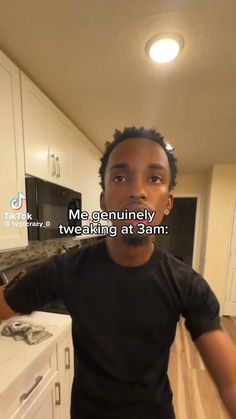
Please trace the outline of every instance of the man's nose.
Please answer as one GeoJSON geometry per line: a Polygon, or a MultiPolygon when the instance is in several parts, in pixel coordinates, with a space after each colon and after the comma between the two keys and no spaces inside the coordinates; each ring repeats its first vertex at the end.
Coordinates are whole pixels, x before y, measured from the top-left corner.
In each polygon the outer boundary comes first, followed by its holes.
{"type": "Polygon", "coordinates": [[[144,184],[142,180],[143,179],[136,178],[132,180],[130,187],[129,193],[129,197],[132,199],[146,199],[147,197],[147,195],[144,184]]]}

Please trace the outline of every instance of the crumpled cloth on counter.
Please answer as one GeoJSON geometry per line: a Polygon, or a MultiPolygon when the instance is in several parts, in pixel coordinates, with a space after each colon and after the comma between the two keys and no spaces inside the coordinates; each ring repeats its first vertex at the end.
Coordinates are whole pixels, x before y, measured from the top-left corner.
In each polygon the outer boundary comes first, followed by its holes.
{"type": "Polygon", "coordinates": [[[29,322],[17,320],[12,320],[7,322],[1,331],[1,335],[9,337],[13,337],[16,341],[23,340],[30,345],[37,344],[48,338],[52,336],[51,332],[46,331],[44,326],[36,325],[29,322]]]}

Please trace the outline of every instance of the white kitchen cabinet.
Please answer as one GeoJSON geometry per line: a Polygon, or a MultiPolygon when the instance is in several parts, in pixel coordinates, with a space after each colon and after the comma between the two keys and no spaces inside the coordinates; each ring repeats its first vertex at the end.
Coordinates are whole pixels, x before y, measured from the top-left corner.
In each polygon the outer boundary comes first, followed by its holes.
{"type": "Polygon", "coordinates": [[[20,91],[20,75],[19,70],[0,50],[0,144],[1,148],[0,159],[0,175],[1,173],[0,187],[0,250],[6,250],[26,246],[28,243],[26,226],[18,224],[23,221],[26,221],[16,217],[21,217],[21,214],[25,215],[26,207],[25,200],[21,200],[22,207],[20,205],[18,192],[25,195],[24,168],[23,140],[22,131],[22,121],[20,91]],[[15,209],[10,207],[10,201],[16,197],[16,203],[19,208],[15,209]],[[5,213],[12,213],[15,219],[6,219],[5,213]]]}
{"type": "Polygon", "coordinates": [[[18,417],[22,419],[43,419],[41,418],[50,419],[60,419],[59,412],[59,408],[56,404],[55,395],[55,388],[57,377],[56,372],[53,377],[49,381],[39,395],[34,399],[32,403],[26,411],[22,414],[20,413],[18,417]]]}
{"type": "Polygon", "coordinates": [[[86,191],[85,182],[88,168],[87,165],[87,148],[86,146],[88,141],[84,135],[81,132],[75,125],[71,124],[71,137],[72,159],[72,188],[81,193],[83,197],[86,191]]]}
{"type": "Polygon", "coordinates": [[[84,134],[79,131],[77,127],[73,126],[72,131],[72,168],[73,188],[82,193],[82,210],[89,212],[89,220],[84,220],[82,226],[91,222],[91,213],[95,210],[100,210],[100,198],[101,188],[99,184],[100,179],[98,173],[100,165],[101,152],[88,140],[84,134]]]}
{"type": "Polygon", "coordinates": [[[101,189],[99,185],[98,171],[100,164],[101,153],[80,131],[41,91],[28,77],[21,73],[22,85],[23,130],[24,134],[25,156],[26,173],[61,185],[75,190],[82,193],[82,209],[90,213],[95,210],[100,210],[99,200],[101,189]]]}
{"type": "Polygon", "coordinates": [[[21,73],[22,98],[23,120],[23,126],[26,174],[41,178],[66,187],[71,187],[71,168],[70,121],[24,73],[21,73]]]}
{"type": "Polygon", "coordinates": [[[87,166],[85,184],[85,191],[84,198],[82,201],[82,209],[88,212],[91,220],[91,212],[100,210],[100,198],[101,188],[99,184],[100,179],[98,173],[100,162],[101,153],[98,150],[92,143],[88,142],[87,147],[87,155],[86,162],[87,166]]]}
{"type": "Polygon", "coordinates": [[[71,318],[66,315],[60,315],[52,313],[45,313],[35,312],[30,316],[25,316],[21,318],[36,324],[42,324],[53,336],[37,345],[28,346],[24,341],[16,342],[11,338],[7,338],[0,335],[1,356],[0,369],[0,418],[9,419],[65,419],[70,417],[70,409],[71,389],[74,371],[73,359],[74,359],[71,335],[71,318]]]}
{"type": "MultiPolygon", "coordinates": [[[[56,350],[56,343],[49,350],[35,358],[25,371],[23,370],[20,376],[16,377],[16,381],[11,383],[2,395],[0,406],[0,418],[4,411],[5,419],[12,418],[13,419],[23,418],[27,411],[27,417],[30,417],[31,406],[35,406],[35,400],[39,398],[38,407],[40,404],[40,400],[41,400],[48,396],[49,387],[55,386],[54,383],[58,381],[56,350]]],[[[29,351],[29,356],[31,355],[32,349],[26,346],[25,351],[29,351]]],[[[19,348],[19,343],[15,342],[9,342],[10,344],[15,343],[19,348]]],[[[3,369],[1,379],[4,380],[4,371],[3,369]]],[[[11,348],[9,348],[9,356],[11,359],[11,348]]],[[[23,341],[20,350],[23,350],[22,345],[26,345],[23,341]]],[[[3,340],[3,344],[7,344],[7,342],[3,340]]],[[[12,368],[9,363],[9,368],[12,368]]]]}
{"type": "Polygon", "coordinates": [[[98,173],[101,154],[98,150],[86,137],[41,91],[28,77],[21,73],[22,85],[23,127],[24,133],[25,155],[26,173],[70,188],[82,193],[82,201],[83,209],[90,213],[94,210],[100,210],[99,200],[100,192],[98,173]]]}
{"type": "Polygon", "coordinates": [[[41,418],[50,419],[60,419],[60,408],[59,410],[60,396],[59,390],[56,396],[55,389],[58,384],[58,374],[54,372],[54,374],[45,385],[44,387],[38,395],[34,397],[31,403],[27,403],[27,405],[17,411],[10,419],[43,419],[41,418]]]}
{"type": "Polygon", "coordinates": [[[49,170],[50,174],[53,178],[53,182],[69,188],[72,186],[71,159],[72,158],[71,141],[70,122],[61,111],[52,104],[51,103],[49,114],[49,159],[50,163],[49,170]]]}
{"type": "Polygon", "coordinates": [[[69,410],[71,399],[71,391],[73,379],[74,371],[74,363],[73,346],[72,341],[71,334],[68,333],[57,345],[58,372],[59,376],[60,388],[61,393],[64,397],[61,397],[60,414],[61,419],[70,419],[70,410],[69,410]]]}
{"type": "Polygon", "coordinates": [[[51,177],[50,173],[52,162],[50,161],[49,150],[49,115],[50,101],[30,79],[23,73],[21,73],[22,104],[23,118],[24,145],[25,157],[25,169],[27,174],[36,176],[37,177],[49,180],[51,177]]]}

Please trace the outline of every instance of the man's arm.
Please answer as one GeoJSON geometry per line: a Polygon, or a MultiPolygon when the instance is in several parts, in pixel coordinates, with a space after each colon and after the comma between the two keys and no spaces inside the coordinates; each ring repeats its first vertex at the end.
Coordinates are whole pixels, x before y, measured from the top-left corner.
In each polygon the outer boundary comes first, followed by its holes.
{"type": "Polygon", "coordinates": [[[221,398],[227,410],[233,419],[236,419],[236,348],[226,333],[222,329],[205,333],[195,340],[196,346],[205,364],[217,387],[221,398]]]}
{"type": "Polygon", "coordinates": [[[5,320],[13,316],[16,316],[17,314],[17,313],[13,311],[7,303],[5,299],[4,294],[5,284],[4,286],[0,286],[0,320],[5,320]]]}

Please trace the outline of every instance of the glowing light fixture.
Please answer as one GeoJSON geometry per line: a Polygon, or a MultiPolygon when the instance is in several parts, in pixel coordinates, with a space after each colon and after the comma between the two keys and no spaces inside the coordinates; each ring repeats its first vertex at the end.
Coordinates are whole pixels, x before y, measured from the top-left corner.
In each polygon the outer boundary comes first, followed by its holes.
{"type": "Polygon", "coordinates": [[[176,34],[170,34],[165,33],[154,36],[148,42],[146,46],[146,50],[148,54],[152,60],[158,63],[167,63],[173,60],[177,57],[184,45],[183,39],[180,35],[176,34]]]}

